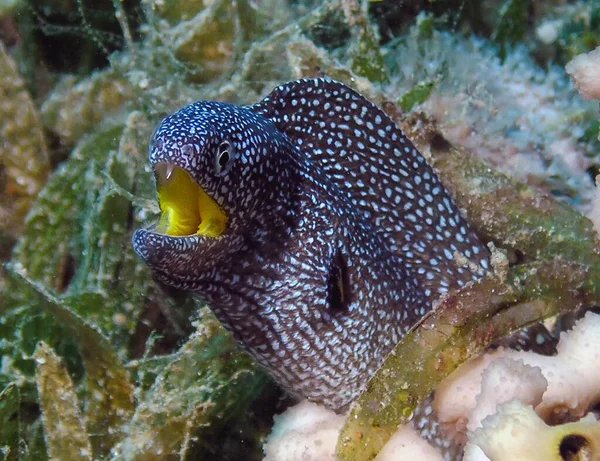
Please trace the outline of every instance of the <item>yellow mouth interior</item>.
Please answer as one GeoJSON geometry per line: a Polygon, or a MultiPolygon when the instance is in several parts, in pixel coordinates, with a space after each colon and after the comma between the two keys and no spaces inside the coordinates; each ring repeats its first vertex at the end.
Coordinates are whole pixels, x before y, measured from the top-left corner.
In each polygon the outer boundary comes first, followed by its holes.
{"type": "Polygon", "coordinates": [[[208,237],[219,237],[225,232],[228,218],[215,201],[205,193],[203,189],[195,183],[191,176],[184,170],[171,164],[159,164],[155,166],[158,195],[161,212],[161,216],[156,231],[171,236],[183,236],[200,235],[208,237]]]}

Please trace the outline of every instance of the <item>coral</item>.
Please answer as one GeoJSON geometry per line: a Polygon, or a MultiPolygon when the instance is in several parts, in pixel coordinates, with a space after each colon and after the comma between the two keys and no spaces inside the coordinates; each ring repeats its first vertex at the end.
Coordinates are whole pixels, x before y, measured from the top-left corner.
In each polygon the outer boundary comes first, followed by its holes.
{"type": "Polygon", "coordinates": [[[395,432],[378,454],[374,461],[395,461],[400,459],[426,461],[442,461],[444,457],[418,434],[416,430],[409,426],[402,426],[395,432]]]}
{"type": "Polygon", "coordinates": [[[600,458],[600,423],[591,415],[577,422],[552,427],[545,424],[543,420],[538,417],[531,407],[514,400],[500,406],[498,413],[485,419],[481,427],[474,432],[471,438],[471,444],[466,450],[464,461],[501,461],[505,460],[552,461],[562,461],[566,459],[577,459],[596,460],[600,458]],[[479,447],[481,452],[475,448],[479,447]]]}
{"type": "Polygon", "coordinates": [[[582,98],[600,100],[600,46],[589,53],[578,55],[566,64],[566,70],[573,80],[582,98]]]}
{"type": "Polygon", "coordinates": [[[283,414],[275,417],[273,429],[264,446],[265,457],[263,461],[320,461],[335,460],[335,448],[338,436],[345,419],[345,415],[338,415],[333,412],[308,401],[304,401],[289,409],[283,414]]]}
{"type": "MultiPolygon", "coordinates": [[[[284,414],[275,417],[273,429],[263,448],[265,453],[264,461],[319,461],[336,460],[335,449],[338,438],[347,415],[337,415],[332,411],[307,401],[303,401],[297,405],[288,409],[284,414]]],[[[408,426],[401,426],[392,436],[376,457],[374,461],[393,461],[399,459],[418,459],[422,461],[442,461],[441,455],[431,446],[412,428],[408,426]]]]}
{"type": "Polygon", "coordinates": [[[484,418],[495,413],[498,405],[516,398],[524,404],[536,405],[541,402],[543,393],[547,390],[547,382],[539,367],[527,365],[521,360],[517,361],[512,359],[499,359],[493,361],[484,371],[482,375],[481,391],[477,394],[475,408],[468,417],[467,430],[472,431],[476,429],[484,418]]]}
{"type": "Polygon", "coordinates": [[[547,382],[539,367],[525,365],[523,359],[513,358],[509,355],[497,355],[492,352],[462,366],[452,375],[441,383],[436,390],[434,402],[434,407],[439,420],[445,427],[445,431],[461,442],[465,443],[467,430],[472,431],[476,429],[484,418],[495,413],[497,406],[513,399],[517,399],[525,404],[536,405],[541,402],[543,393],[547,390],[547,382]]]}
{"type": "Polygon", "coordinates": [[[469,419],[468,430],[475,430],[478,421],[492,412],[495,405],[517,397],[523,402],[535,405],[536,412],[547,422],[559,422],[582,417],[600,400],[600,388],[595,385],[599,379],[595,365],[600,358],[600,332],[600,315],[588,313],[570,331],[561,333],[556,356],[549,357],[530,352],[501,349],[486,355],[458,370],[437,388],[434,403],[439,420],[443,423],[457,425],[456,429],[460,430],[462,420],[469,419]],[[499,381],[493,377],[499,374],[503,376],[500,387],[495,389],[499,381]],[[511,361],[518,361],[527,366],[512,366],[511,361]],[[540,370],[541,376],[531,372],[531,368],[540,370]],[[471,420],[475,415],[476,421],[471,420]],[[493,398],[491,402],[485,400],[493,398]]]}

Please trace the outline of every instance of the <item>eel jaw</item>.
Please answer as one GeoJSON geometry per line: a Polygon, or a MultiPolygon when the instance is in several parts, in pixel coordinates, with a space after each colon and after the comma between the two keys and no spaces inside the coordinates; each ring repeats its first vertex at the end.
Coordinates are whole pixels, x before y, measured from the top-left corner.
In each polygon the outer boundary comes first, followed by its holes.
{"type": "Polygon", "coordinates": [[[202,236],[212,238],[223,236],[227,228],[228,217],[214,200],[195,182],[187,171],[175,165],[168,163],[159,163],[154,166],[157,185],[158,196],[161,212],[160,220],[154,231],[171,237],[177,237],[202,236]]]}

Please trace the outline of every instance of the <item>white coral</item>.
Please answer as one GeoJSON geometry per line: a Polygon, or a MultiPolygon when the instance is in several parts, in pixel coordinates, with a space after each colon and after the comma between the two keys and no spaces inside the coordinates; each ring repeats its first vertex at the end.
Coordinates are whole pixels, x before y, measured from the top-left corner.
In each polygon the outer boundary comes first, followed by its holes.
{"type": "Polygon", "coordinates": [[[536,413],[531,406],[525,405],[517,400],[513,400],[500,406],[498,413],[485,419],[482,424],[470,437],[470,444],[465,451],[464,461],[504,461],[508,460],[539,461],[561,461],[565,459],[561,450],[582,448],[589,457],[584,458],[597,461],[600,459],[600,423],[591,415],[575,423],[569,423],[557,426],[548,426],[536,413]]]}
{"type": "MultiPolygon", "coordinates": [[[[549,421],[558,419],[563,420],[581,417],[595,404],[600,401],[600,369],[597,365],[600,360],[600,315],[587,313],[583,319],[579,320],[572,330],[562,333],[557,349],[557,355],[552,357],[544,356],[535,353],[502,349],[489,353],[459,369],[439,386],[436,392],[434,406],[441,422],[454,425],[460,430],[464,426],[464,422],[474,410],[476,405],[476,396],[482,392],[483,371],[495,360],[505,358],[522,361],[526,366],[539,368],[548,385],[536,409],[542,418],[549,421]]],[[[533,385],[530,389],[534,391],[533,385]]]]}
{"type": "Polygon", "coordinates": [[[566,66],[566,70],[573,80],[582,98],[590,100],[600,100],[600,46],[591,52],[578,55],[569,62],[566,66]]]}
{"type": "Polygon", "coordinates": [[[542,401],[542,397],[547,388],[547,381],[544,377],[539,367],[526,365],[522,360],[516,360],[508,358],[501,358],[494,361],[483,371],[481,391],[476,398],[476,404],[468,419],[467,430],[472,431],[478,428],[484,418],[497,412],[498,406],[506,402],[516,399],[523,403],[535,406],[542,401]]]}
{"type": "Polygon", "coordinates": [[[308,401],[303,401],[275,418],[275,425],[263,448],[265,455],[264,461],[335,461],[335,449],[338,437],[346,417],[338,415],[333,412],[308,401]]]}

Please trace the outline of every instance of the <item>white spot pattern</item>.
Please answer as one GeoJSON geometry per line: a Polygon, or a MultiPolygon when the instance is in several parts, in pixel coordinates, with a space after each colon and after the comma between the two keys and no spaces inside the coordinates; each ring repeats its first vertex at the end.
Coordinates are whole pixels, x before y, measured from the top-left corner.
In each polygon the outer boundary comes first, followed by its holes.
{"type": "Polygon", "coordinates": [[[208,101],[193,103],[165,119],[153,136],[150,154],[151,164],[167,162],[183,168],[229,214],[228,233],[214,240],[199,236],[170,237],[147,230],[136,230],[133,243],[136,251],[165,283],[200,294],[207,300],[218,317],[242,345],[290,392],[339,410],[356,398],[390,351],[412,325],[428,311],[434,298],[486,273],[489,254],[462,217],[441,183],[416,149],[385,113],[350,88],[329,79],[306,79],[279,86],[263,101],[249,108],[208,101]],[[232,167],[220,177],[213,173],[215,149],[226,138],[235,147],[232,167]],[[460,252],[479,268],[473,274],[469,265],[459,267],[454,254],[460,252]],[[342,301],[335,302],[335,286],[342,285],[342,301]]]}

